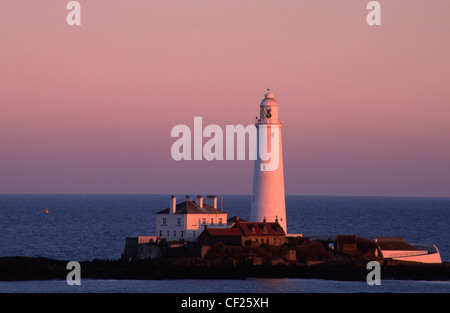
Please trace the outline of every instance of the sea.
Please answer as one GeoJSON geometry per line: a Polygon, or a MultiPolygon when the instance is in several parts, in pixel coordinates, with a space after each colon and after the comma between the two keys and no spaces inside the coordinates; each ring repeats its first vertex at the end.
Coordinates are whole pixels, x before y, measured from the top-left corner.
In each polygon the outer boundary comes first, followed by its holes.
{"type": "MultiPolygon", "coordinates": [[[[45,257],[62,260],[83,261],[98,259],[116,260],[120,258],[124,248],[126,237],[155,234],[155,213],[169,206],[170,195],[66,194],[1,194],[0,199],[0,257],[11,256],[45,257]]],[[[403,237],[410,243],[435,244],[439,250],[443,261],[450,262],[450,198],[393,197],[327,196],[286,196],[287,228],[289,234],[302,234],[307,237],[345,235],[352,234],[363,237],[391,236],[403,237]]],[[[23,281],[0,281],[0,292],[33,293],[219,293],[389,293],[450,293],[450,281],[429,281],[385,280],[381,277],[381,285],[370,285],[365,282],[353,282],[316,279],[268,279],[256,278],[221,280],[119,280],[81,279],[81,285],[68,285],[65,280],[23,281]]],[[[236,216],[249,220],[251,195],[224,195],[219,197],[218,205],[231,217],[236,216]]],[[[176,195],[180,202],[187,195],[176,195]]]]}

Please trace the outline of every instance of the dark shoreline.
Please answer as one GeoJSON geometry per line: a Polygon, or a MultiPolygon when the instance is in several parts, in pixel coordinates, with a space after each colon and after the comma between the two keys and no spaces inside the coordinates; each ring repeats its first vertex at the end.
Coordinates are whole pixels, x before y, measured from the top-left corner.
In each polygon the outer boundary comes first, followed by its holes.
{"type": "MultiPolygon", "coordinates": [[[[147,280],[176,279],[227,279],[264,278],[294,278],[338,280],[345,281],[365,281],[370,270],[366,269],[367,262],[350,260],[340,261],[335,260],[318,263],[301,264],[297,263],[290,263],[255,265],[229,263],[225,262],[219,265],[213,265],[206,260],[197,258],[188,258],[184,259],[142,260],[129,261],[119,260],[103,260],[83,261],[79,262],[81,266],[81,278],[102,279],[124,279],[147,280]]],[[[43,258],[23,257],[17,256],[15,257],[0,257],[0,281],[42,280],[57,279],[66,279],[70,271],[66,268],[68,261],[43,258]]],[[[439,264],[431,264],[391,261],[381,261],[381,279],[408,280],[450,281],[450,262],[439,264]]]]}

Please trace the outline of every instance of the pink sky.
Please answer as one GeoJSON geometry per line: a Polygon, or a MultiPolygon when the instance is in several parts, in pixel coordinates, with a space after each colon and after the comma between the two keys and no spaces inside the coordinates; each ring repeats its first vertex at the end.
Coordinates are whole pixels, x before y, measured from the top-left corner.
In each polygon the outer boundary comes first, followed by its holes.
{"type": "Polygon", "coordinates": [[[381,26],[369,27],[366,22],[366,1],[292,0],[244,0],[132,1],[80,0],[82,11],[82,25],[71,27],[66,24],[66,0],[24,1],[4,0],[0,7],[0,193],[136,193],[251,194],[253,161],[173,161],[169,150],[175,139],[170,137],[171,128],[178,124],[193,125],[193,116],[203,116],[203,124],[253,124],[266,88],[271,88],[279,103],[280,118],[283,122],[283,145],[286,193],[304,195],[359,195],[450,196],[450,0],[379,0],[382,7],[381,26]]]}

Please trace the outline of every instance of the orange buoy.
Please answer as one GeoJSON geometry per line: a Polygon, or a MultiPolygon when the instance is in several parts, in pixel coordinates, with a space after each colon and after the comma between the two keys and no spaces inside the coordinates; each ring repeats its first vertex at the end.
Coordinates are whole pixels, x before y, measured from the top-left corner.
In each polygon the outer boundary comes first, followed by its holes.
{"type": "Polygon", "coordinates": [[[46,207],[45,212],[45,213],[49,213],[49,211],[46,207]]]}

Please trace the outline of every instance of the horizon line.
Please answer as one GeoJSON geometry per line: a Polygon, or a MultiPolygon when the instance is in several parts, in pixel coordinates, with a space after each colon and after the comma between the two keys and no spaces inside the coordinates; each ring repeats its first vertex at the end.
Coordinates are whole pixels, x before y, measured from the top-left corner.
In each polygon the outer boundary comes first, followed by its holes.
{"type": "MultiPolygon", "coordinates": [[[[207,195],[224,196],[247,196],[251,197],[252,194],[227,193],[225,194],[203,193],[205,194],[197,193],[80,193],[63,193],[65,192],[57,193],[41,193],[25,192],[23,193],[0,193],[0,196],[11,195],[100,195],[158,195],[162,196],[181,195],[185,196],[188,195],[205,195],[205,198],[207,195]]],[[[450,198],[450,196],[433,196],[411,195],[368,195],[346,194],[343,195],[339,194],[285,194],[286,197],[294,196],[301,197],[348,197],[385,198],[450,198]]]]}

